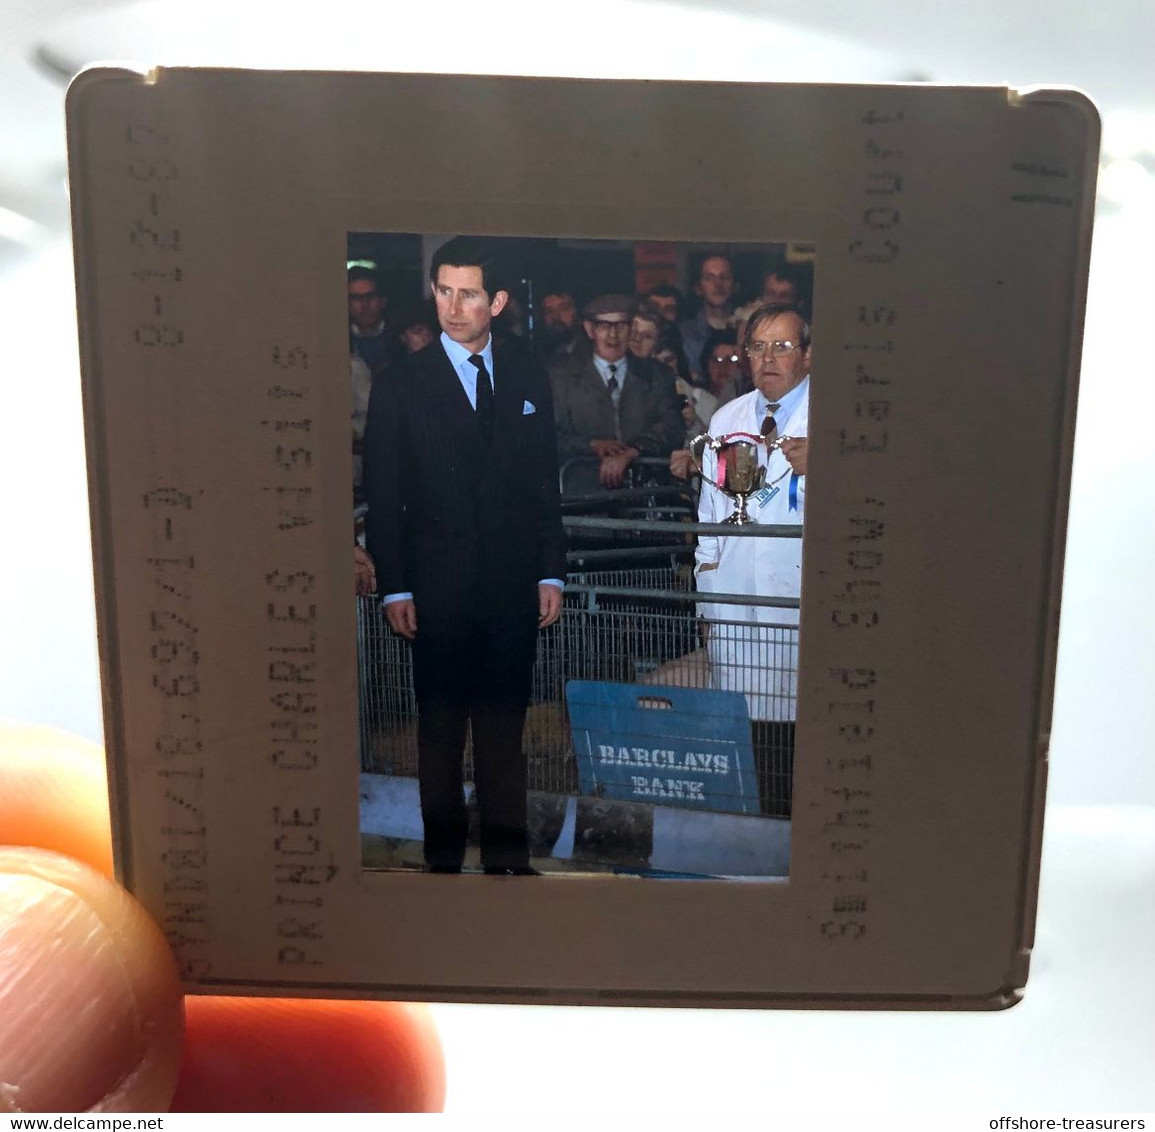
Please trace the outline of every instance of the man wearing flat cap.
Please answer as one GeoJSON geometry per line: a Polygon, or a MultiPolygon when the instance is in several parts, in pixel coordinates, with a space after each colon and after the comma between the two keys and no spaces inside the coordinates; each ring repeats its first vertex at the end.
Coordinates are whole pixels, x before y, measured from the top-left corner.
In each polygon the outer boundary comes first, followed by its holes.
{"type": "Polygon", "coordinates": [[[574,357],[559,359],[550,368],[560,463],[576,457],[597,458],[596,468],[578,466],[565,482],[567,494],[621,487],[627,468],[640,456],[666,457],[681,443],[683,428],[673,374],[658,361],[633,357],[626,348],[635,302],[629,295],[605,294],[593,299],[583,311],[583,327],[593,346],[592,357],[585,360],[574,357]]]}

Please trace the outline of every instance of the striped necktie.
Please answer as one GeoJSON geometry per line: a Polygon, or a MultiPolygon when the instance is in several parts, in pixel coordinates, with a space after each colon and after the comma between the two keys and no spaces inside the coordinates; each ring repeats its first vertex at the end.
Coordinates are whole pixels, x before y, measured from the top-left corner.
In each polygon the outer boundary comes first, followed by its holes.
{"type": "Polygon", "coordinates": [[[778,437],[778,428],[775,416],[780,407],[780,403],[775,402],[767,404],[767,413],[760,430],[768,445],[774,444],[778,437]]]}

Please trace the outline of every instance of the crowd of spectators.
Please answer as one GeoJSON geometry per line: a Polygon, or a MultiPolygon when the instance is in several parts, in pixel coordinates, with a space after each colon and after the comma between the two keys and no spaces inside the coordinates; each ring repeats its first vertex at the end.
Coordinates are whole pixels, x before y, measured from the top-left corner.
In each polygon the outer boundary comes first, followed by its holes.
{"type": "MultiPolygon", "coordinates": [[[[671,474],[685,481],[692,473],[688,441],[706,430],[719,408],[754,388],[743,343],[746,320],[762,303],[775,302],[794,306],[807,316],[806,273],[784,261],[765,270],[757,293],[741,294],[731,257],[717,252],[701,259],[690,296],[666,283],[638,295],[598,293],[581,304],[569,285],[557,284],[542,289],[528,313],[512,300],[493,326],[494,339],[530,350],[548,371],[553,392],[559,462],[563,467],[563,490],[570,495],[617,489],[630,481],[630,468],[639,457],[666,460],[671,474]]],[[[353,393],[354,496],[359,499],[361,443],[370,388],[375,381],[387,380],[390,366],[433,343],[440,333],[433,302],[415,303],[390,313],[381,278],[372,267],[356,265],[348,269],[351,380],[353,393]]]]}

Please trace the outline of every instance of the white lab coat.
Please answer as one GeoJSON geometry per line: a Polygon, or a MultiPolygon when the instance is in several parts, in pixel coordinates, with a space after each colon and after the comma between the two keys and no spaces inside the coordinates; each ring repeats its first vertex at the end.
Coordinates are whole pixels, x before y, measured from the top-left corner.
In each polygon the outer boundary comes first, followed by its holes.
{"type": "MultiPolygon", "coordinates": [[[[708,645],[712,687],[745,692],[751,720],[794,720],[797,689],[797,609],[700,602],[699,613],[711,622],[740,622],[758,624],[757,629],[739,625],[711,624],[708,645]]],[[[696,547],[696,584],[700,593],[748,594],[799,598],[801,593],[801,538],[703,536],[696,547]]],[[[758,457],[767,468],[765,498],[751,497],[747,504],[750,516],[763,524],[803,524],[806,476],[795,477],[785,457],[777,449],[768,456],[763,446],[758,457]],[[790,509],[792,479],[797,509],[790,509]]],[[[759,433],[762,422],[758,410],[759,394],[755,390],[721,407],[711,419],[710,435],[716,438],[735,432],[759,433]]],[[[699,522],[722,523],[735,509],[734,500],[703,480],[699,504],[699,522]]],[[[803,399],[788,419],[778,422],[780,436],[800,437],[808,435],[809,381],[806,377],[803,399]]],[[[715,453],[705,452],[702,467],[711,478],[717,478],[715,453]]]]}

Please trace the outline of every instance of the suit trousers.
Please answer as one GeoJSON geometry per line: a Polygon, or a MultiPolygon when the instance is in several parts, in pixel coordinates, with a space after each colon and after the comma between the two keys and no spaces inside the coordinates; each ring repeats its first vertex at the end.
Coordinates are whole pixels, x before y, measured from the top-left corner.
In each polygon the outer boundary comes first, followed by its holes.
{"type": "Polygon", "coordinates": [[[759,785],[761,811],[764,815],[787,818],[791,816],[794,755],[796,726],[794,721],[769,721],[753,720],[751,726],[759,785]]]}
{"type": "Polygon", "coordinates": [[[413,647],[414,679],[418,710],[418,772],[424,832],[424,850],[427,866],[443,868],[461,868],[468,838],[468,817],[463,795],[463,762],[467,723],[472,725],[474,778],[480,821],[481,860],[484,867],[525,868],[529,863],[527,827],[527,768],[522,741],[536,649],[536,604],[518,618],[458,618],[446,621],[421,619],[413,647]]]}

